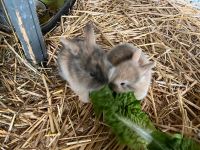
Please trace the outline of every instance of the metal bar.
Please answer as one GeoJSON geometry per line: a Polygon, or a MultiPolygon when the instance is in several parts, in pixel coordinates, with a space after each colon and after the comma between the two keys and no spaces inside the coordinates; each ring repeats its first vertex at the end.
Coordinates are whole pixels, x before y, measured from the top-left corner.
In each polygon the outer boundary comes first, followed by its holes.
{"type": "Polygon", "coordinates": [[[24,51],[24,53],[27,59],[35,64],[41,63],[47,59],[47,52],[45,46],[44,41],[39,22],[36,12],[36,9],[34,0],[1,0],[1,2],[8,16],[7,16],[11,23],[20,41],[24,51]]]}

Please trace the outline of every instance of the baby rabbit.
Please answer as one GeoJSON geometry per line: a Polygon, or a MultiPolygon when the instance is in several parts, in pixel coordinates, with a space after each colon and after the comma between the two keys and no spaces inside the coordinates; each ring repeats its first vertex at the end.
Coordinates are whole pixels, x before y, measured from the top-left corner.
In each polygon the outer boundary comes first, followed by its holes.
{"type": "Polygon", "coordinates": [[[151,81],[152,72],[151,70],[154,65],[154,63],[153,62],[149,62],[147,58],[141,50],[128,43],[124,43],[126,44],[122,44],[118,45],[109,52],[107,56],[109,61],[116,67],[112,76],[110,79],[109,84],[112,89],[117,92],[126,92],[133,91],[136,98],[136,99],[141,100],[146,97],[151,81]]]}
{"type": "Polygon", "coordinates": [[[60,52],[58,56],[58,64],[60,72],[60,74],[69,84],[71,88],[79,97],[82,102],[89,102],[89,92],[96,90],[100,88],[105,84],[108,83],[108,78],[109,74],[113,72],[112,69],[113,68],[111,64],[107,59],[106,53],[96,44],[96,42],[92,23],[87,23],[87,24],[84,28],[84,34],[85,38],[84,39],[76,38],[71,40],[61,37],[60,40],[63,46],[63,48],[60,52]]]}

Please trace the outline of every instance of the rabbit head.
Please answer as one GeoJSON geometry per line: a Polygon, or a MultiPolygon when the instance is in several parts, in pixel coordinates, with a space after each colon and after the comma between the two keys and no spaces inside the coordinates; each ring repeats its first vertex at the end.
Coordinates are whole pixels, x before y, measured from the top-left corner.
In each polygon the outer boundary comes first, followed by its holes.
{"type": "Polygon", "coordinates": [[[61,76],[66,80],[68,81],[71,87],[74,91],[81,91],[86,93],[88,93],[84,91],[91,91],[99,88],[103,85],[107,83],[108,83],[108,77],[111,76],[113,68],[111,63],[107,60],[107,57],[105,53],[96,43],[94,32],[93,28],[91,23],[89,23],[85,26],[84,31],[85,39],[76,38],[71,40],[63,38],[60,39],[61,42],[63,46],[63,49],[58,57],[58,63],[60,67],[61,76]]]}
{"type": "Polygon", "coordinates": [[[112,77],[111,77],[109,85],[114,91],[119,92],[127,92],[132,91],[134,92],[137,99],[143,99],[146,95],[150,84],[151,76],[151,69],[154,65],[154,63],[153,62],[149,62],[144,64],[139,63],[140,58],[141,54],[141,50],[139,49],[133,53],[132,58],[126,61],[124,61],[117,66],[115,71],[114,72],[112,77]]]}

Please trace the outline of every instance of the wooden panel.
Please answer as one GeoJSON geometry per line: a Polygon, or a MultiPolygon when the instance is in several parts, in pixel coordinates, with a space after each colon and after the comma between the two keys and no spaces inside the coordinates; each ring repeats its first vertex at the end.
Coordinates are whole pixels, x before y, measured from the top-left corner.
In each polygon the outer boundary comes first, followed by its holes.
{"type": "Polygon", "coordinates": [[[47,54],[45,46],[44,41],[39,22],[36,12],[36,8],[34,2],[34,0],[1,0],[2,5],[3,3],[4,8],[7,13],[11,23],[14,28],[23,48],[26,58],[32,62],[36,64],[45,61],[47,58],[47,54]]]}

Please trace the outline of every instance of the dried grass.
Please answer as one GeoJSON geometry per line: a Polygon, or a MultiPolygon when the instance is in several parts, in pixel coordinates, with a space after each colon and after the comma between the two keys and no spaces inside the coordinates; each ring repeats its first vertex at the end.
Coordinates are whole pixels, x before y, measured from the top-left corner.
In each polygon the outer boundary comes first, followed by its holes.
{"type": "Polygon", "coordinates": [[[154,1],[146,0],[140,1],[122,0],[79,0],[70,16],[63,16],[60,25],[54,30],[48,33],[45,37],[49,56],[48,68],[38,68],[37,72],[23,60],[22,50],[17,43],[12,42],[10,35],[2,34],[8,40],[0,45],[0,133],[0,139],[1,149],[57,149],[70,150],[74,149],[85,150],[117,150],[128,149],[118,144],[115,137],[110,133],[109,129],[103,122],[99,122],[95,117],[91,104],[86,104],[81,107],[77,97],[58,75],[57,68],[56,59],[58,44],[58,39],[61,35],[70,38],[81,35],[83,26],[91,19],[95,24],[97,36],[97,42],[106,50],[121,42],[127,42],[132,43],[144,50],[157,65],[156,66],[151,87],[148,95],[143,104],[143,108],[149,115],[157,127],[163,131],[168,132],[180,132],[185,135],[190,136],[198,140],[197,134],[200,133],[200,25],[199,12],[189,7],[169,1],[154,1]]]}

